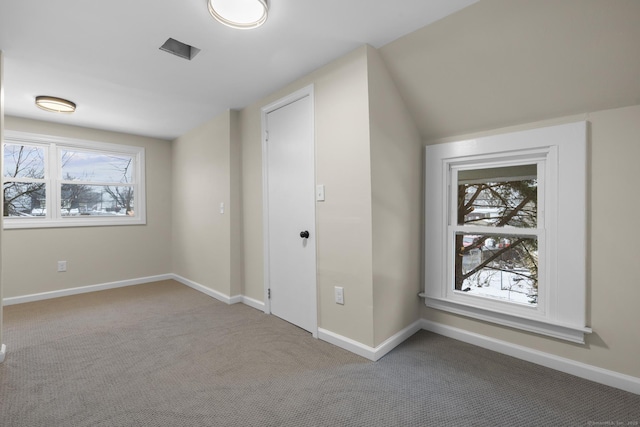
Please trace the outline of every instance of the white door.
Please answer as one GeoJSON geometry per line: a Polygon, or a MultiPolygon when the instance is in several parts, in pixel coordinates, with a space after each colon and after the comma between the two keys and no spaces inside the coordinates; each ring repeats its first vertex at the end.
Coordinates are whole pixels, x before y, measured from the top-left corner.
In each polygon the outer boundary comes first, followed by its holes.
{"type": "Polygon", "coordinates": [[[265,212],[266,286],[268,297],[267,306],[271,313],[316,335],[317,330],[316,253],[315,218],[315,191],[313,109],[312,88],[307,88],[263,109],[265,169],[265,212]]]}

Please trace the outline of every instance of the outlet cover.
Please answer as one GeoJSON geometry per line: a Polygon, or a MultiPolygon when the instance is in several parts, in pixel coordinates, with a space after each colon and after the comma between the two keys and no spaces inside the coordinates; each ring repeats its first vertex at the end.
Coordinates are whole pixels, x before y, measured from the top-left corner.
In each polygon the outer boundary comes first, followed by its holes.
{"type": "Polygon", "coordinates": [[[343,287],[336,286],[335,285],[334,290],[335,301],[337,304],[344,305],[344,291],[343,287]]]}

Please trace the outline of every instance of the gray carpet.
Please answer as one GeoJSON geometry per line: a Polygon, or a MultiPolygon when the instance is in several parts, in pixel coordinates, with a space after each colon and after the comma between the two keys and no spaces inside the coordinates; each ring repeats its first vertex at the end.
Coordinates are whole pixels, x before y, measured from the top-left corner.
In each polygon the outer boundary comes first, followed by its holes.
{"type": "Polygon", "coordinates": [[[240,304],[228,306],[172,281],[162,282],[6,307],[4,339],[9,351],[5,363],[0,366],[0,427],[142,426],[540,426],[638,425],[640,418],[640,396],[594,383],[430,333],[419,332],[375,364],[324,342],[279,319],[240,304]]]}

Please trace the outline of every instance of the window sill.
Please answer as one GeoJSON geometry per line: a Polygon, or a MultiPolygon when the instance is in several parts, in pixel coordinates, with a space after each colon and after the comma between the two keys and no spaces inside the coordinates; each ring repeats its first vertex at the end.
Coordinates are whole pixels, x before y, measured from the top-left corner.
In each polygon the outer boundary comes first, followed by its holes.
{"type": "Polygon", "coordinates": [[[84,218],[80,219],[70,218],[66,218],[59,220],[35,219],[22,219],[13,221],[3,220],[3,227],[5,230],[16,229],[30,229],[53,228],[82,227],[109,226],[140,225],[146,225],[146,220],[142,218],[130,217],[107,218],[103,217],[97,217],[93,218],[84,218]]]}
{"type": "Polygon", "coordinates": [[[425,306],[469,317],[480,320],[548,336],[555,338],[580,344],[585,344],[584,335],[592,332],[591,328],[578,326],[555,323],[520,317],[498,312],[496,312],[475,306],[470,306],[437,298],[425,297],[425,306]]]}

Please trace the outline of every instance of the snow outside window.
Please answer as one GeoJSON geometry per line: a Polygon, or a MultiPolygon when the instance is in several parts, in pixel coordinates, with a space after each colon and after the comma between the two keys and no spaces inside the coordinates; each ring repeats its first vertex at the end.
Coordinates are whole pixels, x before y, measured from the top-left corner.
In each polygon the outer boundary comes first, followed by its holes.
{"type": "Polygon", "coordinates": [[[4,228],[24,228],[142,224],[146,223],[144,184],[144,148],[76,140],[13,132],[6,132],[3,148],[3,178],[4,228]]]}
{"type": "Polygon", "coordinates": [[[585,325],[586,295],[586,122],[569,124],[430,146],[426,147],[425,268],[425,301],[427,306],[575,342],[584,343],[584,334],[591,331],[585,325]]]}

